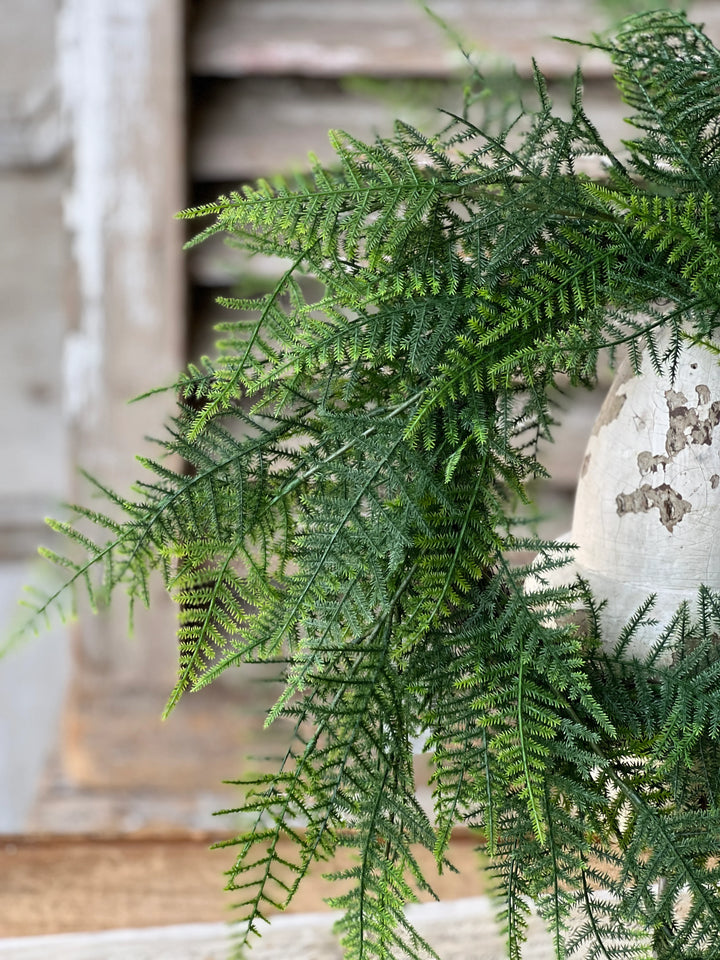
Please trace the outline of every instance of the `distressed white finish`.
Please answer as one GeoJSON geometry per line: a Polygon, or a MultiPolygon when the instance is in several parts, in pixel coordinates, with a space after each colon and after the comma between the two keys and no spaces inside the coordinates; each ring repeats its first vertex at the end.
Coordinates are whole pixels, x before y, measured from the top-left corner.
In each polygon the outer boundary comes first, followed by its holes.
{"type": "Polygon", "coordinates": [[[138,477],[134,456],[150,421],[160,426],[171,405],[171,397],[130,409],[126,403],[136,394],[173,378],[182,366],[183,314],[182,230],[172,217],[183,204],[181,9],[173,0],[65,0],[59,14],[58,41],[59,80],[63,113],[72,146],[70,187],[65,198],[65,219],[72,255],[71,321],[64,347],[63,368],[64,403],[74,435],[75,459],[88,471],[121,490],[138,477]]]}
{"type": "MultiPolygon", "coordinates": [[[[613,645],[625,623],[650,593],[658,595],[652,616],[661,626],[642,625],[627,652],[628,656],[648,656],[662,628],[684,600],[694,604],[700,584],[720,590],[720,367],[717,357],[704,348],[693,346],[683,350],[675,378],[655,375],[649,355],[644,356],[640,376],[634,376],[627,360],[620,368],[599,415],[588,444],[577,489],[572,529],[564,539],[578,545],[573,564],[556,572],[553,582],[569,582],[577,573],[587,579],[598,599],[608,602],[601,615],[606,647],[613,645]]],[[[659,345],[661,353],[668,345],[667,333],[659,345]]]]}
{"type": "Polygon", "coordinates": [[[111,173],[109,125],[111,112],[108,78],[103,66],[108,44],[107,5],[89,0],[66,0],[58,19],[58,56],[61,99],[65,119],[70,129],[73,146],[73,185],[65,200],[65,223],[71,238],[73,255],[76,266],[79,307],[76,327],[68,333],[64,349],[63,366],[64,402],[71,417],[87,416],[93,423],[99,411],[98,401],[102,385],[104,262],[103,232],[109,193],[111,173]]]}
{"type": "MultiPolygon", "coordinates": [[[[59,81],[63,116],[70,143],[68,187],[64,211],[70,251],[67,274],[69,323],[62,358],[64,407],[74,463],[124,495],[142,475],[136,454],[157,455],[157,447],[143,441],[146,435],[162,436],[163,422],[175,405],[172,391],[132,406],[127,401],[150,388],[173,382],[184,365],[184,228],[173,215],[185,205],[184,168],[184,5],[175,0],[62,0],[58,30],[59,81]]],[[[63,748],[63,775],[73,788],[96,788],[121,733],[116,722],[106,735],[101,729],[111,692],[142,697],[145,691],[160,712],[163,694],[171,687],[176,673],[175,618],[170,601],[161,595],[150,613],[138,617],[135,642],[129,642],[126,613],[120,601],[113,613],[94,617],[81,615],[76,631],[74,675],[63,748]]],[[[76,473],[69,496],[75,502],[92,503],[93,493],[76,473]]],[[[150,731],[143,748],[152,750],[153,736],[150,731]]]]}
{"type": "Polygon", "coordinates": [[[141,0],[66,0],[59,17],[59,76],[63,110],[73,144],[73,180],[65,205],[66,225],[71,238],[77,278],[78,317],[76,327],[69,332],[65,346],[63,369],[66,408],[72,419],[92,426],[98,422],[103,391],[108,377],[106,341],[109,285],[121,286],[130,337],[133,327],[151,326],[157,321],[152,315],[152,258],[147,256],[147,243],[152,237],[153,199],[149,192],[154,178],[141,152],[133,157],[127,148],[139,139],[152,138],[156,125],[149,108],[152,21],[156,1],[141,0]],[[137,125],[135,132],[127,129],[128,119],[137,125]]]}

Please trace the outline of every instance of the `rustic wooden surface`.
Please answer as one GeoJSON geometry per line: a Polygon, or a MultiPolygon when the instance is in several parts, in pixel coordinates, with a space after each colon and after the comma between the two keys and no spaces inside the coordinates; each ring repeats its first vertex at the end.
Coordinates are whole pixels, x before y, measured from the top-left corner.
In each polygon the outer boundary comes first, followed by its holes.
{"type": "MultiPolygon", "coordinates": [[[[172,0],[129,7],[121,0],[113,1],[92,7],[93,15],[84,17],[82,3],[70,8],[64,27],[68,40],[60,52],[73,136],[73,173],[66,200],[69,286],[72,290],[70,328],[65,345],[66,403],[74,463],[124,495],[140,477],[135,455],[158,456],[157,446],[147,441],[150,425],[160,426],[174,405],[171,392],[129,406],[129,401],[143,391],[174,380],[183,363],[185,291],[181,225],[173,219],[184,198],[183,38],[181,5],[172,0]]],[[[159,598],[151,615],[141,620],[141,643],[128,644],[127,620],[120,602],[111,616],[83,617],[76,631],[77,666],[73,698],[93,691],[95,676],[111,678],[115,686],[143,684],[147,677],[168,675],[174,657],[163,642],[148,642],[173,635],[174,611],[159,598]]],[[[90,486],[76,472],[70,493],[73,503],[98,502],[90,486]]]]}
{"type": "MultiPolygon", "coordinates": [[[[74,106],[84,112],[73,136],[76,163],[69,211],[74,264],[65,263],[70,334],[65,353],[89,360],[98,349],[101,362],[88,381],[89,392],[66,397],[74,414],[71,458],[122,491],[139,474],[133,457],[144,434],[157,432],[167,398],[127,408],[126,400],[143,389],[172,378],[183,362],[184,292],[188,271],[196,290],[209,295],[237,282],[247,266],[224,247],[210,244],[184,260],[173,212],[183,204],[182,46],[177,4],[167,0],[154,5],[142,48],[131,43],[141,10],[123,14],[122,0],[115,0],[115,16],[101,33],[102,44],[64,50],[71,65],[88,64],[103,74],[102,84],[89,73],[83,87],[95,93],[74,106]],[[102,146],[99,155],[83,137],[94,124],[102,146]]],[[[397,113],[396,105],[358,85],[347,88],[346,76],[413,78],[447,79],[458,64],[445,39],[410,0],[318,0],[205,0],[195,3],[188,36],[193,102],[188,150],[195,192],[205,198],[230,185],[301,163],[308,149],[326,150],[326,129],[338,125],[366,137],[397,113]]],[[[170,602],[158,594],[153,614],[138,611],[135,640],[128,640],[123,605],[94,620],[84,616],[74,635],[78,664],[62,729],[61,750],[49,770],[28,826],[43,831],[207,829],[212,810],[227,801],[219,780],[245,770],[245,754],[256,751],[254,720],[246,720],[240,710],[254,694],[243,680],[188,702],[164,725],[157,718],[175,678],[174,620],[170,602]]],[[[587,7],[572,0],[519,0],[511,9],[486,0],[438,0],[433,6],[486,55],[485,64],[513,61],[525,70],[533,52],[548,73],[559,78],[573,69],[579,50],[548,39],[554,33],[586,37],[602,21],[588,18],[587,7]]],[[[543,500],[548,535],[569,528],[572,488],[599,396],[568,402],[568,417],[546,462],[557,480],[543,500]]],[[[586,58],[588,107],[611,140],[621,128],[606,65],[586,58]]],[[[199,343],[198,325],[207,327],[207,312],[197,312],[188,340],[199,343]]],[[[267,278],[278,266],[258,259],[248,269],[267,278]]],[[[91,504],[88,488],[77,483],[71,497],[91,504]]],[[[720,10],[705,2],[698,9],[720,21],[720,10]]],[[[59,219],[60,203],[47,207],[59,219]]]]}
{"type": "MultiPolygon", "coordinates": [[[[73,463],[125,495],[139,476],[135,454],[157,455],[157,447],[146,440],[150,424],[159,428],[173,403],[168,393],[128,407],[129,399],[160,383],[171,383],[183,363],[185,286],[181,226],[172,217],[184,200],[184,148],[182,7],[173,0],[129,6],[120,0],[101,4],[66,4],[59,35],[61,90],[71,142],[64,209],[67,330],[62,350],[65,426],[73,463]]],[[[72,630],[75,659],[60,747],[63,784],[83,789],[93,784],[117,741],[128,742],[121,723],[105,724],[110,689],[139,691],[171,684],[176,673],[174,644],[175,609],[156,587],[152,611],[140,616],[137,642],[128,640],[128,618],[121,601],[111,613],[91,618],[85,606],[72,630]],[[98,727],[107,730],[107,741],[97,737],[98,727]]],[[[69,491],[71,501],[93,505],[98,497],[75,469],[69,491]]],[[[137,740],[138,754],[154,738],[137,740]]]]}
{"type": "Polygon", "coordinates": [[[160,716],[171,687],[148,683],[135,689],[104,683],[73,701],[64,721],[63,751],[51,764],[39,797],[29,816],[28,829],[40,833],[66,832],[161,831],[165,833],[183,829],[222,829],[213,811],[237,805],[241,798],[238,788],[222,784],[222,780],[235,779],[269,766],[257,757],[279,757],[286,751],[286,729],[282,722],[264,732],[263,721],[278,692],[266,682],[268,669],[250,667],[230,672],[216,684],[196,694],[186,696],[165,722],[160,716]]]}
{"type": "MultiPolygon", "coordinates": [[[[328,138],[328,129],[342,129],[361,139],[372,140],[376,133],[391,134],[394,120],[398,118],[431,132],[441,127],[446,120],[437,112],[441,108],[460,111],[462,89],[459,84],[431,84],[421,89],[428,99],[392,97],[392,86],[384,95],[381,87],[375,92],[352,87],[348,89],[327,80],[288,78],[249,78],[213,81],[204,86],[201,96],[203,109],[196,109],[191,142],[190,167],[195,179],[238,183],[261,175],[267,176],[307,167],[307,154],[312,151],[325,163],[335,159],[328,138]]],[[[632,131],[624,122],[620,99],[612,81],[602,78],[586,83],[584,102],[588,114],[611,146],[617,147],[632,131]]],[[[549,91],[560,115],[569,117],[570,85],[566,81],[550,84],[549,91]]]]}
{"type": "MultiPolygon", "coordinates": [[[[458,64],[458,57],[437,27],[412,0],[317,0],[311,4],[292,0],[265,0],[261,3],[239,3],[235,0],[204,0],[198,5],[190,36],[190,64],[196,73],[210,75],[292,74],[310,76],[334,76],[342,74],[442,76],[458,64]]],[[[579,50],[553,40],[553,35],[583,40],[608,27],[608,17],[599,4],[572,0],[517,0],[512,4],[499,4],[491,0],[434,0],[429,6],[482,55],[508,58],[526,72],[533,56],[551,73],[566,73],[574,69],[579,50]]],[[[720,27],[720,12],[713,0],[688,4],[693,18],[707,22],[710,33],[720,27]]],[[[585,72],[608,75],[607,60],[588,51],[585,55],[585,72]]]]}
{"type": "MultiPolygon", "coordinates": [[[[215,834],[199,834],[182,837],[51,837],[47,838],[7,837],[0,840],[0,938],[197,922],[230,921],[233,895],[224,891],[223,872],[231,867],[236,856],[232,848],[209,850],[211,843],[223,838],[215,834]]],[[[446,872],[432,883],[438,895],[444,901],[479,895],[488,890],[476,850],[477,840],[462,831],[453,838],[450,856],[459,873],[446,872]]],[[[314,869],[299,890],[288,912],[305,913],[328,909],[322,899],[331,893],[321,874],[349,866],[348,854],[314,869]]],[[[430,877],[434,869],[430,854],[421,851],[418,858],[430,877]]]]}
{"type": "MultiPolygon", "coordinates": [[[[54,960],[159,960],[227,960],[229,943],[228,930],[217,924],[185,924],[173,927],[123,930],[104,933],[22,938],[0,941],[0,957],[10,960],[44,960],[51,955],[54,960]]],[[[444,960],[507,960],[507,948],[495,918],[494,906],[487,897],[467,897],[456,901],[412,905],[407,911],[409,919],[419,932],[444,960]]],[[[335,914],[306,914],[276,917],[260,939],[253,942],[252,957],[258,960],[342,960],[342,952],[333,929],[335,914]]],[[[528,940],[523,949],[523,960],[550,960],[557,955],[550,938],[534,914],[528,923],[528,940]]]]}

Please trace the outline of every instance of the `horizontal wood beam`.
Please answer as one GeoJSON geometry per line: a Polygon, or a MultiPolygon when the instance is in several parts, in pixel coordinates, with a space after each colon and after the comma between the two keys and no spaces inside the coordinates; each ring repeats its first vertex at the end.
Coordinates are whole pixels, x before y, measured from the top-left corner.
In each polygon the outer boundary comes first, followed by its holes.
{"type": "MultiPolygon", "coordinates": [[[[464,62],[456,47],[413,0],[320,0],[302,4],[294,0],[265,0],[261,3],[239,3],[234,0],[206,0],[198,5],[190,33],[189,64],[196,74],[212,76],[285,75],[332,77],[349,75],[447,77],[464,62]]],[[[595,33],[605,31],[613,20],[600,3],[583,3],[576,0],[515,0],[511,5],[489,0],[433,0],[429,7],[460,35],[466,48],[475,51],[482,71],[501,60],[528,74],[533,56],[547,76],[562,76],[571,73],[581,57],[586,76],[610,76],[611,68],[605,55],[557,41],[557,36],[590,41],[595,33]]],[[[720,39],[720,10],[714,0],[687,3],[691,19],[705,24],[709,36],[720,39]]]]}
{"type": "MultiPolygon", "coordinates": [[[[238,3],[233,0],[207,0],[199,5],[190,36],[190,66],[196,74],[223,76],[259,75],[340,76],[346,75],[447,77],[463,63],[462,56],[436,23],[410,0],[317,0],[311,4],[288,0],[266,0],[262,3],[238,3]]],[[[432,10],[462,36],[463,42],[488,63],[501,58],[528,72],[533,55],[548,74],[566,74],[574,69],[580,51],[553,39],[554,34],[584,39],[608,24],[600,8],[572,0],[517,0],[512,4],[502,4],[489,0],[433,0],[432,10]]],[[[589,52],[585,55],[587,73],[610,74],[606,58],[589,52]]]]}

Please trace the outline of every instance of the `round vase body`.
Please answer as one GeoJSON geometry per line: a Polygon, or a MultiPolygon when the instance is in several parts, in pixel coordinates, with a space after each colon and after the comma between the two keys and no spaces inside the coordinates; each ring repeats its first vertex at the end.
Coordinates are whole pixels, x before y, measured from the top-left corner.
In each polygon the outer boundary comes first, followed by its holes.
{"type": "MultiPolygon", "coordinates": [[[[700,584],[720,591],[720,367],[717,357],[704,348],[693,346],[683,349],[674,379],[668,374],[659,378],[645,353],[639,375],[634,376],[629,361],[623,362],[602,406],[587,447],[576,494],[572,530],[564,539],[578,545],[573,562],[550,577],[551,583],[570,582],[578,573],[588,581],[596,598],[607,602],[601,614],[604,647],[613,647],[625,623],[651,593],[657,597],[651,616],[659,625],[641,625],[625,655],[646,658],[664,626],[683,601],[695,602],[700,584]]],[[[661,353],[668,342],[658,344],[661,353]]]]}

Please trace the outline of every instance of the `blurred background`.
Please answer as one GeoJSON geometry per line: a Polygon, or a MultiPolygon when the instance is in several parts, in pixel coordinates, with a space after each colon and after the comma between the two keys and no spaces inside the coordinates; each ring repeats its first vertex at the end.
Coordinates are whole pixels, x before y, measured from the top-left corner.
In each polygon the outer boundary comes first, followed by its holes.
{"type": "MultiPolygon", "coordinates": [[[[340,127],[362,138],[389,131],[394,115],[432,130],[436,105],[458,106],[461,55],[418,3],[405,0],[0,0],[0,409],[0,618],[5,632],[14,618],[20,585],[41,576],[34,560],[38,543],[51,543],[42,521],[65,501],[88,501],[90,493],[79,466],[122,492],[139,476],[135,455],[149,450],[142,437],[159,431],[173,396],[164,394],[128,407],[129,398],[172,379],[188,360],[212,351],[212,324],[222,318],[214,297],[237,290],[260,293],[273,283],[273,263],[243,260],[222,244],[209,243],[189,255],[181,251],[186,229],[172,214],[251,180],[301,166],[309,149],[328,160],[327,128],[340,127]]],[[[212,811],[232,804],[235,792],[220,781],[241,775],[249,754],[273,750],[258,738],[269,693],[261,675],[235,677],[186,700],[165,724],[159,717],[176,672],[172,609],[160,595],[151,612],[138,615],[133,639],[128,638],[126,609],[57,627],[0,661],[0,835],[0,934],[59,929],[60,919],[28,920],[16,904],[3,914],[3,900],[19,890],[21,865],[32,905],[32,874],[93,842],[154,842],[159,865],[171,844],[205,840],[232,830],[232,816],[213,820],[212,811]]],[[[587,39],[630,11],[660,4],[616,0],[433,0],[432,9],[455,29],[501,92],[527,80],[532,56],[549,78],[557,104],[562,104],[579,55],[585,67],[587,110],[607,139],[617,144],[623,135],[622,114],[606,59],[552,39],[553,35],[587,39]]],[[[546,457],[553,479],[540,494],[544,531],[553,536],[569,528],[574,486],[587,435],[602,397],[600,392],[567,396],[558,440],[546,457]]],[[[720,40],[720,4],[698,0],[689,12],[720,40]]],[[[110,913],[105,924],[133,921],[110,913]]]]}

